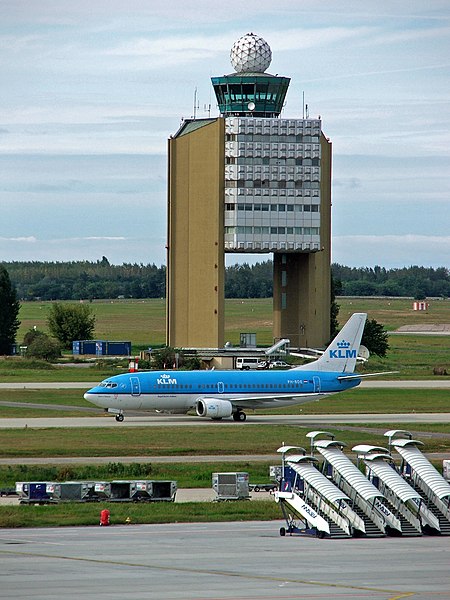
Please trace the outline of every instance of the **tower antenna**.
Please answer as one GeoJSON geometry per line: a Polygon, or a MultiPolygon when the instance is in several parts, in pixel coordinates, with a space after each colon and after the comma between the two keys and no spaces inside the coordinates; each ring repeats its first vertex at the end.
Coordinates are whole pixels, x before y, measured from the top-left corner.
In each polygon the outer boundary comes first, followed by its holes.
{"type": "Polygon", "coordinates": [[[195,87],[194,91],[194,95],[193,112],[193,119],[196,120],[197,109],[199,108],[197,94],[197,87],[195,87]]]}

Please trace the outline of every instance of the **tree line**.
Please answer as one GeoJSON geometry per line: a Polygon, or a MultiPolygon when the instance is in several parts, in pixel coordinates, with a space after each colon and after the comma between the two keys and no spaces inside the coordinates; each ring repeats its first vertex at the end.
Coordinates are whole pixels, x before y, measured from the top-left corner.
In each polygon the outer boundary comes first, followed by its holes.
{"type": "MultiPolygon", "coordinates": [[[[75,304],[52,302],[47,320],[50,336],[34,327],[26,331],[23,344],[27,349],[27,357],[44,359],[48,361],[57,359],[61,354],[61,348],[70,349],[74,340],[93,339],[95,326],[95,317],[89,304],[75,304]]],[[[12,283],[6,268],[0,263],[0,355],[7,355],[12,352],[20,322],[18,318],[20,307],[15,288],[12,283]]],[[[388,347],[387,334],[382,325],[373,320],[366,323],[363,342],[371,352],[385,357],[388,347]]],[[[331,327],[334,336],[338,328],[337,317],[339,307],[335,300],[333,283],[331,301],[331,327]]],[[[191,368],[198,368],[198,364],[190,364],[191,368]]],[[[165,361],[165,356],[161,355],[161,360],[165,361]]]]}
{"type": "MultiPolygon", "coordinates": [[[[84,261],[62,262],[1,262],[8,272],[19,299],[24,300],[66,300],[122,298],[165,298],[166,270],[164,266],[125,263],[121,265],[111,265],[106,257],[94,262],[84,261]]],[[[422,299],[429,297],[450,297],[450,270],[442,267],[436,269],[417,266],[411,266],[398,269],[387,269],[381,266],[353,268],[334,263],[332,267],[335,294],[349,296],[404,296],[422,299]]],[[[262,298],[273,297],[273,267],[271,259],[251,265],[244,263],[227,267],[225,274],[225,297],[230,298],[262,298]]]]}

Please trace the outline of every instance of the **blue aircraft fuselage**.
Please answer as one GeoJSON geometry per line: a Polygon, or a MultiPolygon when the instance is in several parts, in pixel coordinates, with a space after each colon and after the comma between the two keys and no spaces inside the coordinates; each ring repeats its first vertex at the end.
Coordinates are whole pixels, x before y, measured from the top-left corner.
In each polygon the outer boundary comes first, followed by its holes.
{"type": "Polygon", "coordinates": [[[85,394],[85,399],[103,408],[173,410],[186,411],[194,407],[199,398],[205,399],[210,398],[228,400],[232,403],[238,403],[241,408],[279,407],[308,402],[330,394],[338,393],[357,386],[360,382],[359,378],[338,380],[339,375],[346,377],[346,373],[324,372],[291,369],[284,371],[150,371],[123,374],[108,378],[85,394]]]}

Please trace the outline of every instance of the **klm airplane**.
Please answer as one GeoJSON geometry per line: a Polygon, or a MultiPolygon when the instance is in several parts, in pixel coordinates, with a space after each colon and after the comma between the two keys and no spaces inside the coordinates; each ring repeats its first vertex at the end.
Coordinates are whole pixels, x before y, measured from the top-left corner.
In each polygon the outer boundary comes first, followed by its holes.
{"type": "Polygon", "coordinates": [[[322,355],[314,362],[283,371],[237,371],[233,370],[187,371],[146,371],[122,374],[108,378],[85,393],[83,398],[115,415],[117,421],[123,421],[125,410],[151,410],[175,414],[183,414],[194,410],[198,416],[218,420],[231,417],[236,421],[246,421],[245,409],[278,408],[310,402],[357,386],[365,375],[354,373],[359,348],[367,315],[363,313],[354,313],[322,355]]]}

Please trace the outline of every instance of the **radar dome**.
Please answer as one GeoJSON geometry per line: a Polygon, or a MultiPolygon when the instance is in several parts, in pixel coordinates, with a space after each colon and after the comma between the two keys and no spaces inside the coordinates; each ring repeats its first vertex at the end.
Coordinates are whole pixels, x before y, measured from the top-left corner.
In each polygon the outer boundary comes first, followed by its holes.
{"type": "Polygon", "coordinates": [[[230,57],[232,65],[237,73],[264,73],[271,63],[272,53],[270,47],[265,40],[261,37],[252,33],[248,33],[235,42],[231,50],[230,57]]]}

